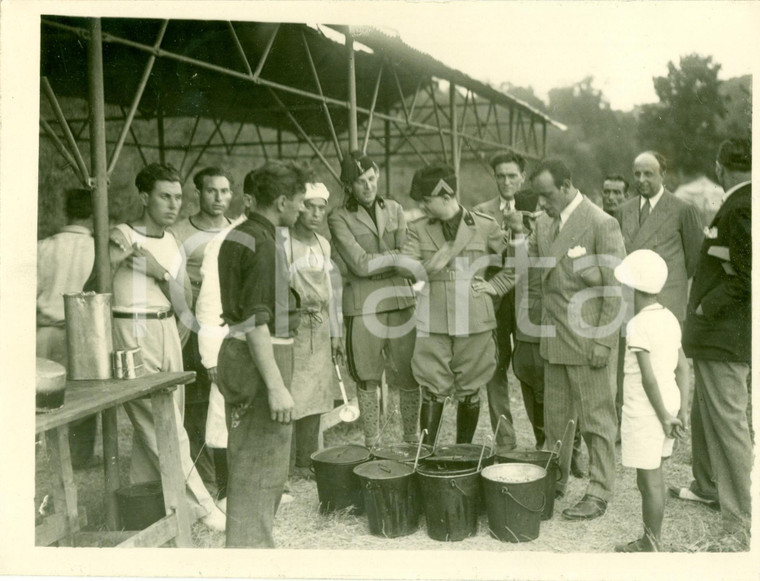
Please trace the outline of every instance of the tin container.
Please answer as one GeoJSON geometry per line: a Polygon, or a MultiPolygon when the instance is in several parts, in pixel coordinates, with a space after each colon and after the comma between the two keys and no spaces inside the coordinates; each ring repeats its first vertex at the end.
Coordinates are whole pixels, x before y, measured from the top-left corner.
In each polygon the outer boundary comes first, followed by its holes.
{"type": "Polygon", "coordinates": [[[119,350],[115,350],[112,355],[113,373],[113,378],[118,379],[124,379],[123,363],[122,359],[123,351],[119,350]]]}
{"type": "Polygon", "coordinates": [[[68,351],[68,379],[75,380],[106,379],[112,378],[112,358],[113,348],[111,302],[112,294],[87,293],[64,293],[64,305],[67,347],[68,351]]]}
{"type": "Polygon", "coordinates": [[[123,353],[123,371],[125,379],[133,379],[145,375],[145,370],[140,347],[124,350],[123,353]]]}

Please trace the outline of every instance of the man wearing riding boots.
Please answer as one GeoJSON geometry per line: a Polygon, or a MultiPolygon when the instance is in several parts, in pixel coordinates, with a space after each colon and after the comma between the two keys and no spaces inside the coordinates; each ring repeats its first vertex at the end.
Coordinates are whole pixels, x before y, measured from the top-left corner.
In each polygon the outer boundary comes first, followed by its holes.
{"type": "Polygon", "coordinates": [[[417,339],[412,360],[413,374],[423,390],[420,423],[421,429],[427,429],[426,443],[434,442],[442,414],[445,397],[452,397],[458,401],[456,443],[471,443],[477,424],[480,407],[479,392],[493,376],[496,366],[496,347],[494,335],[497,326],[491,294],[502,296],[514,285],[514,278],[509,269],[504,269],[487,283],[482,277],[488,264],[501,265],[501,255],[506,247],[504,233],[494,219],[487,215],[465,209],[458,203],[456,171],[448,165],[437,164],[418,170],[414,175],[410,195],[420,206],[427,216],[410,224],[407,242],[404,247],[404,254],[422,264],[424,271],[418,278],[426,282],[418,298],[417,317],[417,339]]]}
{"type": "Polygon", "coordinates": [[[341,178],[346,194],[345,204],[330,213],[328,220],[333,245],[346,266],[342,303],[346,329],[346,352],[349,371],[358,385],[357,393],[366,444],[372,447],[379,437],[379,388],[387,357],[391,374],[390,386],[398,386],[400,390],[400,408],[405,442],[417,441],[417,424],[419,405],[419,390],[411,371],[411,355],[414,349],[415,335],[413,319],[415,300],[411,282],[398,271],[400,252],[406,238],[406,224],[402,206],[395,201],[377,196],[379,169],[369,156],[359,152],[352,152],[343,159],[341,178]]]}

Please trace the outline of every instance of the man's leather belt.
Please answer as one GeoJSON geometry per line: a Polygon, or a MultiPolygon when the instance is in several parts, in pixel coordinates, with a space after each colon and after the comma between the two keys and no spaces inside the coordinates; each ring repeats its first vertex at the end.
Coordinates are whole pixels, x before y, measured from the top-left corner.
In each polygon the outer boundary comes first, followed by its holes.
{"type": "Polygon", "coordinates": [[[465,273],[460,273],[459,277],[457,275],[457,270],[446,270],[431,274],[428,275],[428,282],[437,281],[455,281],[457,278],[465,278],[465,273]]]}
{"type": "Polygon", "coordinates": [[[375,275],[371,275],[367,277],[370,280],[374,281],[388,279],[398,275],[395,271],[390,271],[392,272],[388,272],[380,274],[375,275]]]}
{"type": "Polygon", "coordinates": [[[113,317],[123,319],[151,319],[162,320],[173,316],[173,309],[169,309],[164,311],[140,312],[113,311],[113,317]]]}

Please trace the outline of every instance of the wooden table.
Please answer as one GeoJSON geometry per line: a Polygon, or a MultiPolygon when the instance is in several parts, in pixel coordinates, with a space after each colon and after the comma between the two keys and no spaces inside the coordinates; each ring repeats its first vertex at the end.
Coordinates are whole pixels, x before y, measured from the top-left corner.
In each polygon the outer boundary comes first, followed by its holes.
{"type": "Polygon", "coordinates": [[[171,540],[179,547],[191,547],[190,517],[185,498],[185,478],[179,458],[179,440],[173,404],[173,392],[177,386],[195,381],[195,372],[161,372],[129,380],[119,379],[67,381],[65,403],[61,410],[36,416],[36,434],[45,433],[53,475],[53,495],[56,511],[35,528],[36,545],[46,546],[57,541],[61,545],[74,546],[74,537],[81,527],[77,504],[77,493],[70,456],[68,432],[71,423],[96,413],[102,413],[107,526],[113,530],[118,527],[118,519],[115,492],[121,486],[118,467],[118,433],[116,415],[118,406],[142,397],[150,397],[154,414],[164,500],[167,516],[123,542],[118,546],[160,546],[171,540]]]}

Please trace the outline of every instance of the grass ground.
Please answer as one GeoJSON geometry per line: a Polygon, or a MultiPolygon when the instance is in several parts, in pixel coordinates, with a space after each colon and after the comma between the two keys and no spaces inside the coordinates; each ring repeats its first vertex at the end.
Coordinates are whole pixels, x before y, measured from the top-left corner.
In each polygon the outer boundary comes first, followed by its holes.
{"type": "MultiPolygon", "coordinates": [[[[641,535],[640,497],[635,484],[635,470],[623,467],[617,460],[615,495],[604,517],[587,522],[565,522],[558,514],[565,508],[572,505],[583,495],[586,481],[571,478],[566,496],[555,503],[555,516],[550,520],[542,522],[538,539],[528,543],[510,544],[490,538],[486,515],[481,516],[477,535],[457,543],[443,543],[428,538],[423,517],[417,533],[392,540],[373,536],[369,532],[366,517],[338,513],[326,517],[319,514],[316,484],[306,473],[295,477],[289,483],[294,502],[281,506],[275,521],[275,536],[278,547],[294,549],[406,549],[411,550],[450,549],[493,551],[546,551],[560,553],[593,552],[611,552],[615,543],[633,540],[641,535]]],[[[664,549],[671,552],[733,551],[746,550],[746,545],[722,534],[719,513],[704,506],[668,498],[663,531],[664,549]]],[[[104,530],[103,483],[102,462],[75,473],[80,505],[88,514],[88,531],[104,530]]],[[[688,439],[677,443],[676,452],[664,465],[667,484],[686,485],[691,479],[691,451],[688,439]]],[[[516,378],[509,372],[511,402],[519,448],[532,448],[534,442],[516,378]]],[[[358,422],[354,424],[340,424],[325,433],[325,446],[363,442],[358,422]]],[[[119,415],[122,482],[128,482],[128,462],[132,431],[127,416],[121,410],[119,415]]],[[[224,547],[224,535],[209,530],[200,523],[193,525],[193,540],[197,547],[224,547]]],[[[49,488],[44,447],[38,445],[36,504],[37,508],[49,488]]],[[[449,405],[444,417],[440,443],[454,442],[454,407],[449,405]]],[[[491,432],[485,403],[473,442],[481,443],[491,432]]],[[[397,413],[383,438],[388,443],[402,441],[397,413]]],[[[398,402],[391,398],[391,409],[396,409],[398,402]]],[[[98,443],[96,454],[103,454],[98,443]]]]}

